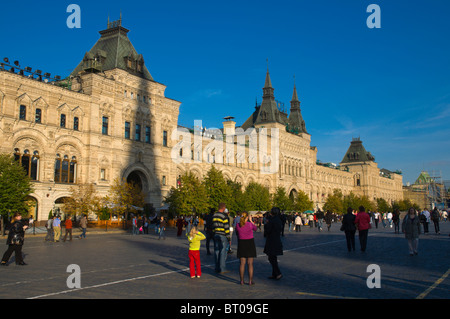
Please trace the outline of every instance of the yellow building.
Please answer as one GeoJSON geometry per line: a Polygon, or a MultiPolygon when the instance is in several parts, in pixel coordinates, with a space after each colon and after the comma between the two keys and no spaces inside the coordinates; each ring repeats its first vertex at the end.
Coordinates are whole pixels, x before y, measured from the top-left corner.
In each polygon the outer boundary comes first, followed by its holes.
{"type": "Polygon", "coordinates": [[[42,82],[42,75],[29,70],[19,72],[5,62],[0,69],[0,152],[14,154],[24,167],[33,181],[35,191],[31,196],[36,206],[35,219],[45,221],[50,210],[62,204],[64,198],[70,196],[70,187],[75,184],[92,182],[100,195],[107,195],[115,178],[124,178],[139,184],[146,195],[145,201],[157,208],[162,207],[164,198],[183,172],[192,171],[201,178],[213,163],[226,177],[246,185],[252,181],[259,182],[274,191],[277,186],[283,186],[293,195],[302,189],[314,202],[316,207],[321,207],[335,188],[341,189],[344,194],[353,193],[366,195],[373,199],[383,197],[389,202],[402,199],[402,176],[379,168],[370,154],[364,148],[359,140],[353,140],[340,166],[331,167],[317,163],[317,148],[310,145],[311,139],[301,114],[300,104],[295,86],[289,115],[277,109],[269,71],[263,89],[263,101],[239,128],[229,117],[224,123],[224,128],[220,129],[224,153],[218,153],[220,147],[207,149],[211,144],[218,145],[209,131],[186,130],[190,140],[198,142],[187,145],[180,152],[178,132],[184,129],[177,124],[181,103],[165,96],[166,86],[153,80],[142,55],[137,53],[128,37],[128,31],[119,21],[108,23],[107,29],[100,31],[100,38],[66,80],[42,82]],[[247,136],[244,142],[239,144],[237,132],[249,133],[253,128],[258,135],[267,130],[267,159],[260,158],[260,140],[256,149],[247,136]],[[176,159],[177,154],[183,155],[184,163],[176,159]],[[277,153],[271,153],[275,146],[277,153]]]}

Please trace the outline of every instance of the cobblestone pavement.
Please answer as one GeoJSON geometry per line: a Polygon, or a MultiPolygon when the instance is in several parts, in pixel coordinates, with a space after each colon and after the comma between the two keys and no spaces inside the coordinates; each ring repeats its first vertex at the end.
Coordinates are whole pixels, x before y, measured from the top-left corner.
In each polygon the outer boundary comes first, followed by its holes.
{"type": "MultiPolygon", "coordinates": [[[[147,235],[134,235],[118,232],[88,232],[87,239],[75,239],[71,242],[45,242],[42,235],[27,235],[24,250],[26,266],[16,266],[12,257],[8,267],[0,267],[0,299],[41,299],[45,298],[64,299],[225,299],[233,300],[246,299],[258,300],[281,299],[444,299],[450,298],[450,222],[440,223],[441,235],[435,234],[431,225],[429,234],[420,236],[418,256],[409,257],[406,240],[402,234],[394,234],[393,228],[370,229],[367,250],[364,254],[359,249],[358,235],[356,238],[356,252],[347,252],[344,233],[339,230],[339,224],[333,224],[330,231],[303,226],[301,233],[289,232],[286,226],[283,239],[284,255],[278,258],[283,277],[280,281],[270,280],[271,267],[263,253],[264,238],[261,232],[255,233],[258,257],[254,261],[254,286],[239,284],[238,261],[234,253],[227,260],[228,273],[219,275],[214,272],[214,257],[206,254],[204,240],[201,247],[202,278],[190,279],[188,267],[188,244],[185,237],[177,238],[174,228],[168,230],[166,239],[159,240],[154,231],[147,235]],[[81,270],[81,289],[68,289],[67,280],[72,273],[66,268],[72,264],[78,265],[81,270]],[[368,288],[366,279],[373,274],[366,269],[372,264],[379,265],[381,288],[368,288]]],[[[237,238],[233,235],[232,249],[236,251],[237,238]]]]}

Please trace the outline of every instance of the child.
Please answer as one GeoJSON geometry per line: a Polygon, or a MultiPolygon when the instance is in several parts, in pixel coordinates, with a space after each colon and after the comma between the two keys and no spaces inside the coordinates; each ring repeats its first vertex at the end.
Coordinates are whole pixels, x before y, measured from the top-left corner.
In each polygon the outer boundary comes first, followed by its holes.
{"type": "Polygon", "coordinates": [[[191,279],[196,277],[200,279],[201,275],[200,251],[200,241],[206,239],[205,235],[198,231],[197,227],[193,226],[190,231],[187,235],[189,242],[189,262],[191,279]]]}

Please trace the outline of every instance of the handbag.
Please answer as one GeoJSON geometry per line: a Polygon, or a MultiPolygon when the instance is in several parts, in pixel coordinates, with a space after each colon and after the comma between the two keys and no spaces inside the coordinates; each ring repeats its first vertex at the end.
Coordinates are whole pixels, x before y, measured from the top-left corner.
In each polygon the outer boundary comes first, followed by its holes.
{"type": "Polygon", "coordinates": [[[23,239],[20,235],[16,234],[15,233],[11,240],[11,244],[14,245],[23,245],[23,239]]]}

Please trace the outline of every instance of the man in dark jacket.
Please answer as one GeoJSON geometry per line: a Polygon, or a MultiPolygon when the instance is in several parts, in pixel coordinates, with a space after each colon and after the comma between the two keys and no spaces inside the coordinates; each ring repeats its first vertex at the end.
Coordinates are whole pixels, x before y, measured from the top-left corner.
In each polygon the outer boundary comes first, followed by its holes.
{"type": "Polygon", "coordinates": [[[266,239],[264,250],[264,254],[268,255],[268,259],[272,266],[272,276],[268,279],[274,279],[278,280],[282,278],[281,272],[278,266],[277,256],[283,255],[283,248],[281,238],[282,222],[280,218],[280,209],[277,207],[273,207],[270,212],[266,223],[264,226],[264,236],[266,239]]]}

